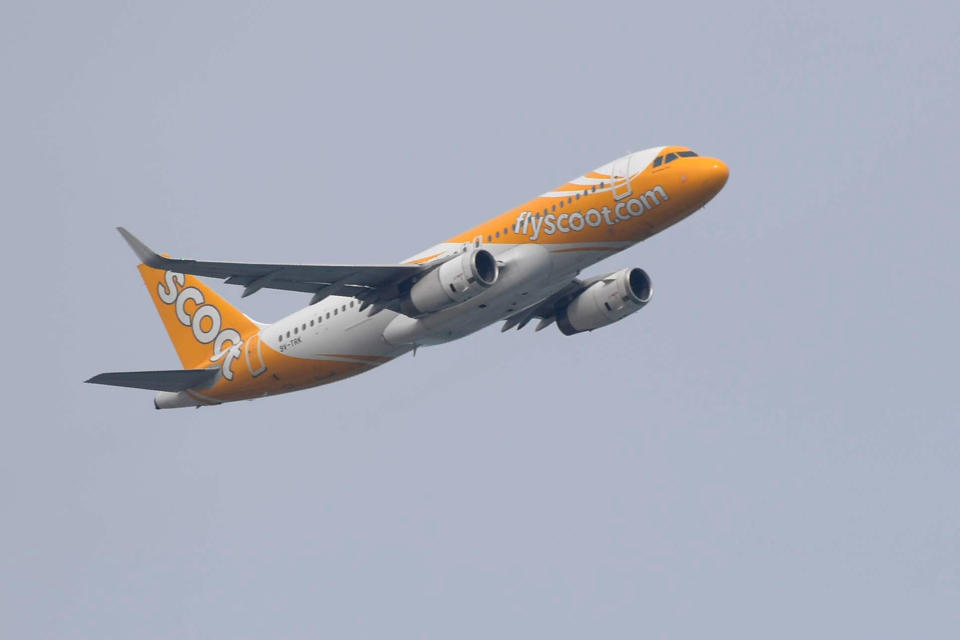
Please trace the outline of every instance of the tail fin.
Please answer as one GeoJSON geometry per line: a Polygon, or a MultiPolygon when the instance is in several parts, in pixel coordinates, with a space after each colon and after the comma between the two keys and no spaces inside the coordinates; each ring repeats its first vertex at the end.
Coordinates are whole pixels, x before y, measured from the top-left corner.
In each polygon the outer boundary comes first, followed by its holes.
{"type": "Polygon", "coordinates": [[[246,338],[260,330],[256,323],[234,307],[194,276],[154,268],[141,264],[138,268],[184,367],[189,369],[209,367],[246,338]]]}

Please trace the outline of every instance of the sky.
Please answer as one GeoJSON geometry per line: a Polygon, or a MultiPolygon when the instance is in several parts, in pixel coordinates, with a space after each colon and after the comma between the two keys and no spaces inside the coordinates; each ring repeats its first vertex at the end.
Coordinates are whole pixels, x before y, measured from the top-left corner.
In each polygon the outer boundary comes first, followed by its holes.
{"type": "MultiPolygon", "coordinates": [[[[954,638],[960,625],[960,425],[956,179],[960,92],[960,9],[945,3],[602,3],[10,2],[0,9],[4,331],[11,339],[0,386],[6,415],[0,433],[0,636],[22,638],[488,638],[492,637],[609,638],[954,638]],[[730,165],[729,184],[703,211],[583,275],[640,265],[654,279],[654,300],[638,314],[587,335],[487,329],[461,341],[420,350],[360,377],[296,394],[197,410],[154,411],[151,392],[83,385],[94,373],[180,366],[115,225],[174,255],[240,261],[385,264],[407,257],[629,151],[665,144],[685,145],[730,165]]],[[[255,319],[271,322],[308,303],[306,295],[264,291],[241,301],[239,288],[213,285],[255,319]]]]}

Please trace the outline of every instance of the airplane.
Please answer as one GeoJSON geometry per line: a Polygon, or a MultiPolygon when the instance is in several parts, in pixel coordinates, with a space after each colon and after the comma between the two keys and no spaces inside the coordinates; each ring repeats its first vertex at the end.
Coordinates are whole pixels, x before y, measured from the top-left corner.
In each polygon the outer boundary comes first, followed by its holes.
{"type": "Polygon", "coordinates": [[[696,212],[715,196],[727,182],[729,169],[721,160],[701,156],[684,146],[661,146],[627,154],[398,264],[368,265],[263,264],[182,259],[157,254],[124,228],[117,228],[141,262],[138,268],[184,368],[172,370],[102,373],[85,382],[153,390],[155,409],[208,406],[281,394],[335,382],[370,370],[419,347],[454,341],[503,319],[502,331],[537,321],[536,332],[554,324],[565,336],[592,331],[618,321],[642,309],[652,298],[652,283],[646,271],[636,267],[583,278],[578,275],[585,268],[650,237],[696,212]],[[257,323],[223,299],[196,276],[210,277],[243,287],[242,298],[266,288],[303,292],[312,296],[307,306],[272,324],[257,323]]]}

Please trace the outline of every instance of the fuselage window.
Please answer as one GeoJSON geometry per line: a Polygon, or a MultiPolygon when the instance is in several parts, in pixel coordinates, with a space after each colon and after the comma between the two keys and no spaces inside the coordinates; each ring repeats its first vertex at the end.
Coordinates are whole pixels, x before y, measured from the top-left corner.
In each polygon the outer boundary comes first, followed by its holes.
{"type": "Polygon", "coordinates": [[[342,305],[342,309],[341,310],[345,312],[347,308],[346,304],[342,305]]]}
{"type": "Polygon", "coordinates": [[[489,235],[488,234],[487,239],[488,243],[492,241],[492,237],[489,235]]]}
{"type": "Polygon", "coordinates": [[[289,338],[290,338],[291,334],[291,332],[289,331],[286,332],[286,337],[289,338]]]}
{"type": "Polygon", "coordinates": [[[298,328],[296,327],[294,327],[293,331],[294,335],[298,334],[298,328]]]}
{"type": "Polygon", "coordinates": [[[495,237],[499,238],[500,236],[500,231],[497,231],[495,235],[495,237]]]}
{"type": "Polygon", "coordinates": [[[568,197],[567,202],[568,204],[572,203],[573,199],[572,197],[568,197]]]}
{"type": "Polygon", "coordinates": [[[310,324],[311,327],[314,326],[315,322],[314,319],[311,319],[309,324],[310,324]]]}
{"type": "Polygon", "coordinates": [[[580,199],[580,195],[578,192],[575,197],[577,198],[575,199],[580,199]]]}
{"type": "Polygon", "coordinates": [[[505,237],[508,233],[508,227],[505,227],[503,231],[503,234],[505,237]]]}
{"type": "Polygon", "coordinates": [[[596,191],[597,186],[595,185],[593,185],[591,191],[594,192],[596,191]]]}
{"type": "Polygon", "coordinates": [[[662,164],[663,160],[663,156],[659,156],[654,160],[653,165],[653,167],[658,167],[662,164]]]}
{"type": "Polygon", "coordinates": [[[333,311],[333,314],[336,315],[338,314],[338,309],[335,308],[333,311]]]}
{"type": "Polygon", "coordinates": [[[699,155],[692,151],[687,150],[689,151],[681,151],[677,152],[677,155],[681,157],[696,157],[699,155]]]}
{"type": "Polygon", "coordinates": [[[307,326],[306,323],[303,323],[302,328],[303,331],[306,331],[307,326]]]}
{"type": "Polygon", "coordinates": [[[326,318],[329,319],[331,315],[330,312],[327,312],[326,314],[326,318]]]}
{"type": "Polygon", "coordinates": [[[554,205],[556,204],[552,205],[551,209],[552,211],[556,211],[556,205],[554,205]]]}
{"type": "Polygon", "coordinates": [[[278,342],[282,342],[283,340],[283,336],[282,334],[278,336],[278,342]]]}
{"type": "Polygon", "coordinates": [[[349,304],[349,305],[352,309],[354,306],[354,302],[352,299],[349,304]]]}
{"type": "Polygon", "coordinates": [[[669,153],[664,157],[665,163],[669,163],[677,159],[677,155],[674,153],[669,153]]]}

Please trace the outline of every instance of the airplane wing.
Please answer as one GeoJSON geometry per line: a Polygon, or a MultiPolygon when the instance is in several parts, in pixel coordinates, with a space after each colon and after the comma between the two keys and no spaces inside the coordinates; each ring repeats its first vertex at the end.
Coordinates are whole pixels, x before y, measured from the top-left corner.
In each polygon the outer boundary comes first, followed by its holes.
{"type": "MultiPolygon", "coordinates": [[[[326,265],[219,262],[169,258],[156,253],[123,227],[116,228],[143,263],[150,267],[182,273],[224,279],[226,283],[244,285],[243,298],[263,288],[268,288],[313,293],[312,304],[330,295],[341,293],[368,299],[379,290],[386,290],[413,276],[423,272],[427,267],[420,265],[397,264],[391,265],[326,265]]],[[[379,297],[386,299],[394,296],[386,295],[379,297]]]]}
{"type": "Polygon", "coordinates": [[[550,296],[506,318],[501,330],[503,332],[515,327],[520,331],[532,320],[539,317],[540,321],[534,331],[539,331],[553,323],[560,311],[578,295],[590,286],[606,277],[606,274],[583,279],[575,278],[566,286],[550,296]]]}

